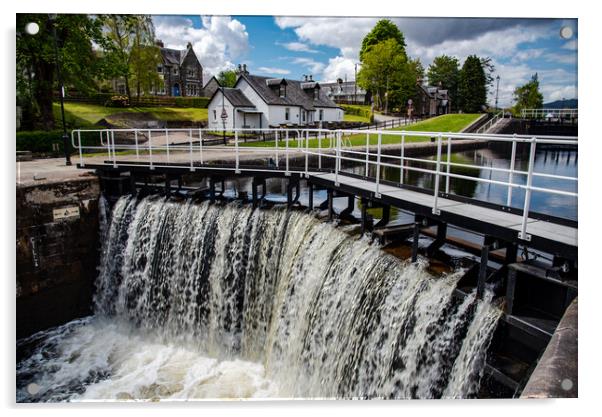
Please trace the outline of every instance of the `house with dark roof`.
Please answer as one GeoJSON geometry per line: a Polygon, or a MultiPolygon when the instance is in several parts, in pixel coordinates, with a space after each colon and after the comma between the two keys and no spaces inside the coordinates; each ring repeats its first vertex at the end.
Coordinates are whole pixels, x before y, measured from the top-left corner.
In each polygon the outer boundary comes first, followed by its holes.
{"type": "Polygon", "coordinates": [[[161,41],[157,41],[157,45],[160,49],[162,59],[162,63],[158,65],[157,70],[163,81],[163,85],[160,85],[153,89],[152,94],[168,96],[203,96],[203,68],[195,53],[190,42],[185,50],[180,50],[165,48],[161,41]]]}
{"type": "Polygon", "coordinates": [[[321,83],[322,90],[326,92],[327,96],[337,103],[369,105],[371,100],[371,94],[359,86],[353,81],[344,81],[340,78],[337,82],[321,83]]]}
{"type": "Polygon", "coordinates": [[[209,117],[208,123],[210,128],[220,129],[247,128],[255,129],[286,126],[290,127],[301,126],[313,126],[317,127],[326,122],[338,122],[343,120],[343,110],[325,94],[319,83],[310,78],[304,81],[251,75],[244,65],[239,67],[237,81],[233,88],[218,88],[211,97],[208,107],[209,117]]]}
{"type": "Polygon", "coordinates": [[[418,92],[416,100],[414,104],[414,115],[425,117],[436,116],[449,113],[450,111],[450,103],[448,90],[440,88],[442,86],[431,86],[423,84],[420,79],[418,81],[418,92]]]}
{"type": "Polygon", "coordinates": [[[208,97],[214,96],[213,95],[217,89],[221,87],[220,83],[219,82],[215,76],[212,76],[203,88],[203,96],[208,97]]]}

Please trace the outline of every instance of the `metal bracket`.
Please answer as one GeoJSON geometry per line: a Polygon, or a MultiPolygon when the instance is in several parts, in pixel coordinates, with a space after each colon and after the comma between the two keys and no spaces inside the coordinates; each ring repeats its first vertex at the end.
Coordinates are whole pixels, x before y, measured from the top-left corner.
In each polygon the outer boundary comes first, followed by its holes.
{"type": "Polygon", "coordinates": [[[380,200],[381,196],[381,193],[375,193],[375,198],[379,198],[380,200]]]}
{"type": "Polygon", "coordinates": [[[240,174],[241,172],[241,170],[240,169],[236,169],[235,172],[235,174],[240,174]]]}
{"type": "Polygon", "coordinates": [[[527,241],[531,241],[531,235],[529,234],[525,234],[525,235],[523,238],[522,232],[518,232],[518,236],[520,240],[521,239],[527,241]]]}
{"type": "Polygon", "coordinates": [[[340,183],[336,182],[335,183],[334,185],[337,187],[339,187],[340,183]]]}
{"type": "Polygon", "coordinates": [[[432,214],[439,216],[441,212],[439,211],[441,210],[433,208],[432,210],[432,214]]]}

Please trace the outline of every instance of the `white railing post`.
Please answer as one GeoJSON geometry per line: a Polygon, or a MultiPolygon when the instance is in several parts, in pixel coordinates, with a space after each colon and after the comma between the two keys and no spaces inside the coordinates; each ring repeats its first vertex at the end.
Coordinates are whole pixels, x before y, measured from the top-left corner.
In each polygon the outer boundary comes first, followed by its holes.
{"type": "MultiPolygon", "coordinates": [[[[84,166],[82,151],[81,138],[81,131],[79,130],[77,131],[78,135],[78,146],[79,150],[80,166],[84,166]]],[[[73,141],[73,131],[72,133],[72,143],[73,141]]]]}
{"type": "Polygon", "coordinates": [[[113,158],[113,166],[116,167],[117,167],[116,159],[115,144],[114,131],[111,131],[111,137],[113,158]]]}
{"type": "Polygon", "coordinates": [[[446,194],[449,194],[450,182],[450,176],[451,156],[451,137],[448,136],[447,141],[447,165],[446,174],[447,172],[446,179],[446,183],[445,190],[446,194]]]}
{"type": "Polygon", "coordinates": [[[189,144],[190,164],[190,171],[192,172],[194,171],[193,160],[193,154],[194,154],[193,150],[193,146],[192,129],[189,129],[189,144]]]}
{"type": "Polygon", "coordinates": [[[235,131],[235,155],[236,159],[235,166],[235,173],[240,173],[239,164],[239,152],[238,135],[238,131],[235,131]]]}
{"type": "Polygon", "coordinates": [[[136,159],[138,162],[139,158],[139,154],[138,137],[138,132],[137,128],[134,132],[135,136],[135,143],[136,159]]]}
{"type": "Polygon", "coordinates": [[[405,132],[406,131],[402,132],[401,141],[400,162],[400,184],[404,184],[404,165],[405,155],[404,157],[405,151],[405,132]]]}
{"type": "Polygon", "coordinates": [[[275,132],[275,154],[276,158],[275,163],[277,169],[279,166],[279,157],[278,146],[279,133],[277,129],[275,132]]]}
{"type": "Polygon", "coordinates": [[[306,178],[309,178],[308,164],[309,150],[309,131],[306,131],[305,150],[305,170],[306,178]]]}
{"type": "Polygon", "coordinates": [[[370,135],[368,132],[366,135],[366,149],[365,168],[365,177],[367,178],[369,175],[369,147],[370,135]]]}
{"type": "Polygon", "coordinates": [[[531,192],[534,164],[536,149],[536,142],[537,140],[534,136],[531,140],[527,178],[527,182],[526,187],[522,221],[521,230],[519,234],[519,238],[523,240],[530,241],[532,237],[527,233],[527,229],[528,217],[530,208],[531,192]]]}
{"type": "Polygon", "coordinates": [[[169,165],[170,161],[170,155],[169,142],[169,138],[168,129],[165,129],[165,133],[166,149],[167,162],[169,165]]]}
{"type": "Polygon", "coordinates": [[[200,128],[198,129],[199,133],[199,152],[201,166],[203,163],[203,144],[202,133],[202,129],[200,128]]]}
{"type": "Polygon", "coordinates": [[[377,153],[376,174],[376,184],[375,197],[380,199],[381,195],[379,191],[380,173],[381,164],[380,166],[381,158],[381,149],[382,137],[382,133],[379,132],[378,136],[377,149],[377,153]]]}
{"type": "Polygon", "coordinates": [[[439,133],[437,143],[437,152],[436,171],[435,176],[434,195],[432,213],[436,215],[440,215],[440,211],[438,208],[438,199],[440,176],[441,151],[442,149],[442,135],[443,134],[439,133]]]}
{"type": "Polygon", "coordinates": [[[285,135],[285,175],[288,176],[290,175],[289,168],[289,132],[290,131],[286,130],[285,135]]]}
{"type": "Polygon", "coordinates": [[[335,160],[335,186],[339,187],[338,176],[340,157],[340,131],[338,131],[334,134],[336,134],[336,139],[335,160]]]}
{"type": "Polygon", "coordinates": [[[512,145],[511,158],[510,162],[508,182],[509,184],[507,194],[507,206],[511,208],[512,197],[512,193],[513,189],[512,185],[514,168],[515,168],[516,151],[517,145],[516,138],[516,134],[513,134],[513,141],[512,145]]]}
{"type": "Polygon", "coordinates": [[[318,138],[318,169],[321,170],[322,166],[321,144],[322,142],[322,132],[320,131],[318,138]]]}
{"type": "Polygon", "coordinates": [[[152,140],[151,131],[149,128],[148,133],[148,140],[149,160],[149,169],[152,170],[154,169],[153,164],[152,144],[152,140]]]}

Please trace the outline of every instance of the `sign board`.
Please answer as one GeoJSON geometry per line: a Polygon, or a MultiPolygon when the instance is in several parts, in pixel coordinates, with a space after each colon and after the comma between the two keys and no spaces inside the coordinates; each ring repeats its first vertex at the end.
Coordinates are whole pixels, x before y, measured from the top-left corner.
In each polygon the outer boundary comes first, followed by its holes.
{"type": "Polygon", "coordinates": [[[60,208],[53,210],[53,215],[54,221],[60,220],[64,219],[79,218],[80,216],[79,206],[72,206],[68,207],[60,208]]]}
{"type": "Polygon", "coordinates": [[[224,120],[228,118],[228,115],[225,109],[222,109],[221,116],[222,120],[223,118],[224,120]]]}

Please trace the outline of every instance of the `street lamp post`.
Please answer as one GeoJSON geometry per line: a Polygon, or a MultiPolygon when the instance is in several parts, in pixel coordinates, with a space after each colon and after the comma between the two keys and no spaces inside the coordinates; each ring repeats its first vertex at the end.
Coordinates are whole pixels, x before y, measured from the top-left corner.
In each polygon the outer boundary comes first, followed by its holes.
{"type": "Polygon", "coordinates": [[[498,99],[499,87],[500,77],[501,76],[497,75],[496,80],[497,81],[496,90],[495,106],[496,112],[498,108],[498,99]]]}
{"type": "Polygon", "coordinates": [[[52,27],[52,31],[54,44],[55,60],[57,71],[57,77],[59,85],[59,94],[61,110],[61,114],[63,130],[63,148],[65,157],[66,165],[68,166],[72,165],[69,150],[68,135],[66,126],[64,104],[64,86],[59,58],[58,47],[58,42],[56,28],[56,14],[48,16],[52,27]]]}
{"type": "Polygon", "coordinates": [[[357,104],[357,65],[359,64],[355,63],[354,66],[354,96],[353,103],[356,104],[357,104]]]}
{"type": "MultiPolygon", "coordinates": [[[[49,22],[52,26],[52,32],[54,47],[55,61],[57,73],[57,78],[59,85],[59,94],[61,109],[61,114],[63,130],[63,148],[67,167],[68,166],[72,165],[70,157],[69,148],[68,136],[65,119],[64,102],[64,88],[58,51],[58,42],[56,28],[56,22],[57,14],[49,14],[49,22]]],[[[34,36],[39,32],[39,26],[36,22],[31,22],[26,25],[25,30],[29,35],[34,36]]]]}

